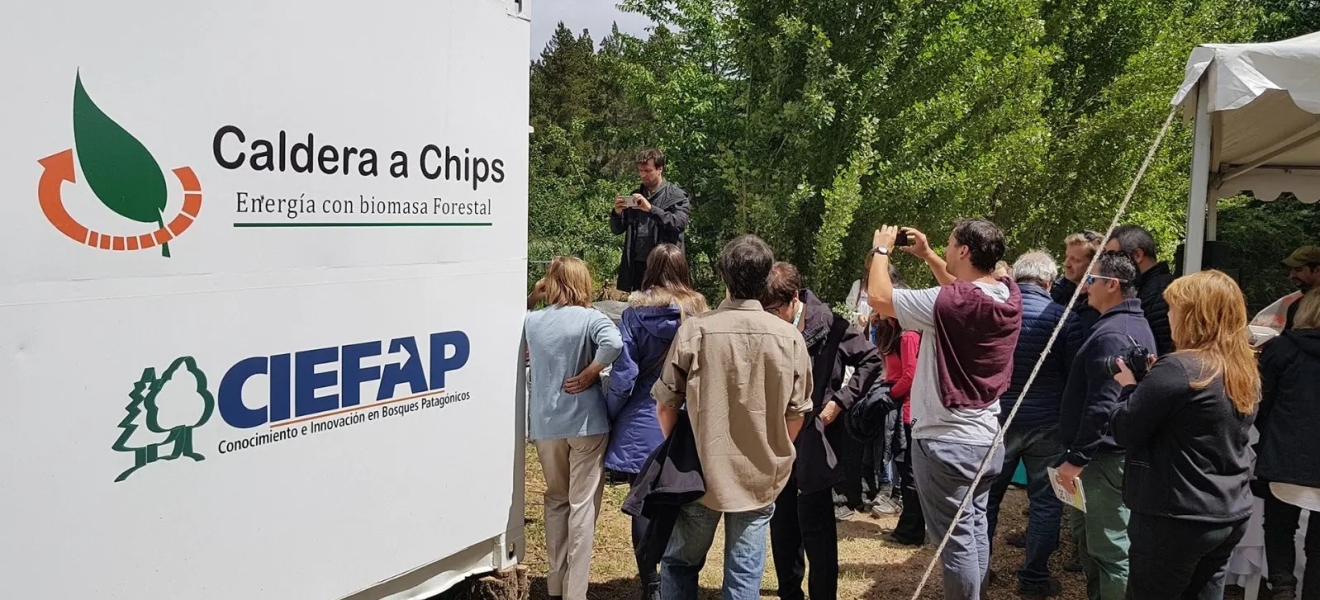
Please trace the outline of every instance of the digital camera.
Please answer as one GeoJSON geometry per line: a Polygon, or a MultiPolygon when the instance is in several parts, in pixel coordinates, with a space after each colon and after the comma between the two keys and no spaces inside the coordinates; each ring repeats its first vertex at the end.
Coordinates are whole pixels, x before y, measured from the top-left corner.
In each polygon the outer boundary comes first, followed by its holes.
{"type": "Polygon", "coordinates": [[[1139,383],[1148,372],[1152,356],[1152,352],[1129,336],[1131,346],[1116,354],[1104,358],[1104,364],[1108,372],[1112,377],[1120,372],[1117,360],[1121,359],[1139,383]]]}

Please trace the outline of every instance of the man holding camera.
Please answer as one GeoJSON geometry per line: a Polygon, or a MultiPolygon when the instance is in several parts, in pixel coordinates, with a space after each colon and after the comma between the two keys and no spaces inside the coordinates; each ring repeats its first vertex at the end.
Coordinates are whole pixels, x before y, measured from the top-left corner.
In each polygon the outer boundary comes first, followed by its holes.
{"type": "Polygon", "coordinates": [[[967,219],[957,224],[947,243],[944,260],[930,247],[924,234],[911,228],[883,227],[873,235],[874,254],[868,279],[868,303],[878,315],[896,318],[903,328],[923,332],[910,398],[912,422],[912,461],[917,490],[930,537],[938,541],[949,533],[949,542],[942,554],[944,598],[951,600],[975,600],[982,597],[989,568],[990,548],[987,513],[990,488],[1002,468],[1004,449],[994,443],[999,430],[998,401],[1010,384],[1014,350],[1019,336],[1023,309],[1020,290],[1011,278],[996,278],[993,274],[1007,247],[1001,228],[983,219],[967,219]],[[889,256],[895,246],[926,261],[941,286],[923,290],[895,290],[889,274],[889,256]],[[977,487],[971,487],[976,474],[989,456],[989,469],[977,487]],[[955,522],[954,517],[964,499],[970,495],[974,500],[955,522]]]}
{"type": "Polygon", "coordinates": [[[1155,354],[1156,341],[1138,298],[1139,268],[1128,253],[1106,250],[1083,282],[1090,306],[1101,313],[1088,338],[1078,350],[1065,387],[1060,413],[1059,440],[1068,449],[1058,470],[1058,483],[1073,493],[1080,479],[1087,512],[1069,508],[1073,537],[1086,578],[1089,600],[1122,600],[1126,593],[1128,573],[1128,510],[1123,501],[1124,449],[1116,444],[1109,430],[1110,416],[1119,399],[1121,387],[1113,378],[1119,357],[1128,365],[1148,365],[1146,353],[1155,354]]]}
{"type": "Polygon", "coordinates": [[[665,180],[664,175],[666,160],[662,151],[648,148],[637,157],[637,170],[642,183],[631,195],[616,196],[610,219],[611,230],[616,235],[625,235],[625,242],[617,275],[616,289],[625,292],[639,291],[650,253],[656,246],[666,243],[674,244],[685,250],[684,233],[689,221],[691,206],[686,193],[676,185],[665,180]]]}

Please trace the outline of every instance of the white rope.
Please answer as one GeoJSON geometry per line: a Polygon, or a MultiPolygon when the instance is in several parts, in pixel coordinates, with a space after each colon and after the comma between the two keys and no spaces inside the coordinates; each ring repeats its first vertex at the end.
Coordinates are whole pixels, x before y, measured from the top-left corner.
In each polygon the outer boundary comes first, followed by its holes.
{"type": "MultiPolygon", "coordinates": [[[[1019,401],[1013,407],[996,436],[989,452],[983,461],[965,496],[956,511],[949,528],[937,548],[912,596],[912,600],[918,600],[951,536],[954,528],[973,498],[973,492],[978,486],[997,454],[994,450],[1001,445],[1005,433],[1015,417],[1023,402],[1019,401]]],[[[1136,190],[1172,123],[1177,110],[1175,106],[1170,112],[1135,176],[1107,231],[1101,239],[1106,241],[1117,226],[1136,190]]],[[[1025,397],[1057,339],[1081,293],[1083,285],[1078,285],[1061,318],[1051,335],[1045,348],[1033,369],[1019,397],[1025,397]]],[[[1090,273],[1100,258],[1100,252],[1096,252],[1086,272],[1090,273]]]]}

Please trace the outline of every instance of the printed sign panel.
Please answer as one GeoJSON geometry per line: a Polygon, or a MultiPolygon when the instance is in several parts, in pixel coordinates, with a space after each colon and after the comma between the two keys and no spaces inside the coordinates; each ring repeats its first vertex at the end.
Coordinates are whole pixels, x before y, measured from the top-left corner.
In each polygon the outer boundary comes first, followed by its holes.
{"type": "Polygon", "coordinates": [[[527,59],[513,54],[527,45],[527,22],[508,16],[509,3],[496,0],[389,3],[385,6],[313,1],[190,3],[144,1],[104,4],[64,0],[23,7],[1,25],[3,55],[25,59],[5,61],[3,172],[7,201],[0,250],[29,259],[0,262],[0,281],[13,283],[110,277],[249,272],[295,268],[430,264],[519,258],[526,254],[527,59]],[[42,256],[32,256],[33,244],[42,244],[42,256]]]}
{"type": "Polygon", "coordinates": [[[509,16],[510,3],[494,0],[366,4],[335,1],[184,3],[140,0],[108,4],[54,0],[15,8],[0,25],[0,55],[24,58],[0,62],[0,128],[7,142],[0,147],[0,364],[9,410],[0,424],[0,512],[5,596],[134,600],[340,598],[504,533],[514,498],[518,356],[526,272],[527,21],[509,16]]]}

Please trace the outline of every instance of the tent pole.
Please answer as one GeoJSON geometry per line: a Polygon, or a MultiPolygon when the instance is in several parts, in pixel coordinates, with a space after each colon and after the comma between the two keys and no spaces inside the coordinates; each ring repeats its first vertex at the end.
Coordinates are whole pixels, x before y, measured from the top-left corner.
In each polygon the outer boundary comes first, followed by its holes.
{"type": "Polygon", "coordinates": [[[1211,124],[1208,112],[1209,93],[1208,77],[1203,77],[1198,84],[1197,99],[1197,108],[1194,127],[1194,144],[1188,207],[1186,237],[1184,249],[1184,275],[1195,273],[1201,270],[1204,245],[1206,238],[1207,200],[1210,170],[1211,148],[1211,124]]]}
{"type": "Polygon", "coordinates": [[[1211,197],[1207,199],[1206,226],[1205,237],[1206,241],[1211,242],[1217,241],[1217,217],[1219,198],[1215,197],[1211,197]]]}

